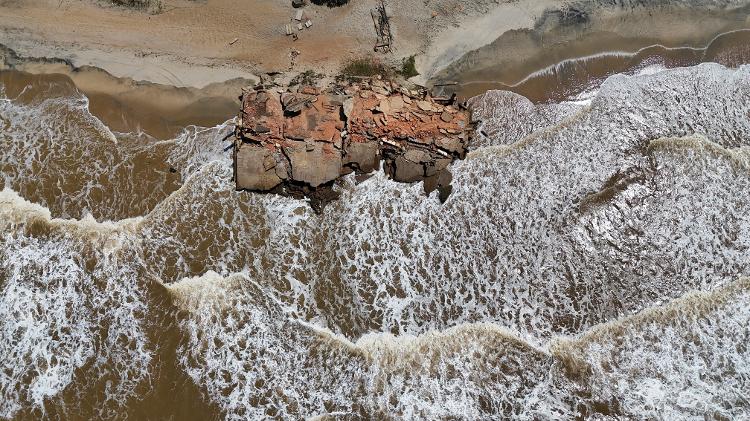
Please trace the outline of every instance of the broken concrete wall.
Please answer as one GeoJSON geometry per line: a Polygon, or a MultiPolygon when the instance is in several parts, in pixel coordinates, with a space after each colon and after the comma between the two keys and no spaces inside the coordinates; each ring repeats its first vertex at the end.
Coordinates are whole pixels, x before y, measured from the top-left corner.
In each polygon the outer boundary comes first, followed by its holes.
{"type": "Polygon", "coordinates": [[[442,199],[450,192],[450,174],[447,167],[453,160],[464,157],[470,134],[468,113],[456,105],[439,102],[423,92],[409,90],[390,82],[374,80],[347,86],[336,93],[324,92],[308,87],[292,92],[254,90],[245,92],[242,98],[242,109],[236,131],[235,166],[237,188],[258,191],[268,191],[281,186],[303,186],[314,189],[331,183],[340,176],[351,172],[368,173],[379,168],[382,160],[384,170],[396,181],[409,182],[425,181],[425,192],[440,189],[442,199]]]}

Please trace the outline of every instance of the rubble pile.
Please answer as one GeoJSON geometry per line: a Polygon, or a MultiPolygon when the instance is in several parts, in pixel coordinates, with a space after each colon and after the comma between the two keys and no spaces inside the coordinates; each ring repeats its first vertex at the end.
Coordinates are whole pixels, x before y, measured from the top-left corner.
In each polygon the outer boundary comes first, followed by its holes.
{"type": "Polygon", "coordinates": [[[409,90],[392,82],[375,79],[349,85],[337,91],[322,92],[314,87],[304,87],[295,92],[259,89],[244,91],[242,98],[242,106],[236,131],[234,162],[236,185],[238,189],[305,195],[314,198],[321,190],[327,190],[323,202],[333,197],[330,188],[336,178],[350,173],[367,174],[379,168],[382,160],[384,171],[396,181],[412,183],[424,180],[424,189],[428,193],[439,189],[441,200],[445,200],[451,192],[449,165],[454,159],[464,158],[470,134],[468,111],[447,100],[440,101],[432,98],[424,91],[409,90]]]}

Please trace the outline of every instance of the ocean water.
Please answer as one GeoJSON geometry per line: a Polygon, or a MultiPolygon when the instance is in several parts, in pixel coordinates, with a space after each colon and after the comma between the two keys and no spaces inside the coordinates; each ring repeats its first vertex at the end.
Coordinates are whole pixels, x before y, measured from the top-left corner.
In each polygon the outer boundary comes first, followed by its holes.
{"type": "MultiPolygon", "coordinates": [[[[562,101],[600,84],[609,76],[620,73],[633,74],[641,72],[644,68],[656,66],[671,68],[691,66],[706,62],[714,62],[733,67],[750,62],[750,31],[747,24],[740,24],[737,28],[720,33],[694,46],[671,42],[666,45],[652,39],[623,39],[617,36],[616,31],[581,35],[567,41],[543,43],[545,38],[528,34],[508,33],[508,37],[520,37],[505,44],[483,47],[469,54],[452,67],[456,67],[439,77],[458,84],[444,87],[447,91],[455,91],[459,96],[468,98],[493,89],[509,90],[525,96],[535,102],[562,101]],[[502,50],[530,43],[540,45],[535,55],[493,64],[492,51],[497,51],[497,56],[506,57],[502,50]],[[473,58],[476,53],[483,58],[473,58]]],[[[735,23],[744,22],[748,14],[736,9],[733,13],[735,23]]],[[[694,17],[697,27],[706,16],[694,17]]]]}
{"type": "Polygon", "coordinates": [[[303,200],[234,191],[231,166],[231,121],[209,128],[189,126],[177,138],[161,141],[141,132],[115,133],[89,112],[87,99],[61,77],[1,78],[0,121],[0,184],[0,418],[11,419],[543,419],[750,419],[750,123],[750,66],[730,67],[709,63],[683,68],[648,67],[632,74],[615,74],[591,90],[559,102],[538,104],[510,91],[492,91],[471,100],[479,134],[467,159],[453,164],[454,191],[446,203],[422,193],[422,186],[394,183],[379,173],[361,183],[346,177],[338,187],[342,197],[316,216],[303,200]]]}

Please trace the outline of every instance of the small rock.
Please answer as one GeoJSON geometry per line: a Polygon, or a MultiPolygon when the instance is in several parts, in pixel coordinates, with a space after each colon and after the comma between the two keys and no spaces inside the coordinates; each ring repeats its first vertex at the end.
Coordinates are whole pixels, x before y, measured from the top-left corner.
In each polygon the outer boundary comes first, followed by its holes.
{"type": "Polygon", "coordinates": [[[439,199],[441,203],[445,203],[452,192],[452,185],[447,185],[449,186],[441,186],[438,188],[439,194],[439,199]]]}
{"type": "Polygon", "coordinates": [[[320,91],[316,88],[311,86],[303,86],[299,91],[299,93],[310,95],[319,95],[320,91]]]}
{"type": "Polygon", "coordinates": [[[378,145],[376,142],[367,142],[361,143],[351,143],[346,146],[346,153],[343,164],[353,166],[361,172],[367,173],[379,168],[378,145]]]}
{"type": "Polygon", "coordinates": [[[422,163],[431,162],[432,158],[430,154],[420,149],[413,148],[407,150],[403,155],[406,160],[416,163],[422,163]]]}
{"type": "Polygon", "coordinates": [[[310,103],[314,102],[318,98],[313,95],[289,93],[285,93],[281,95],[281,100],[284,110],[289,113],[296,113],[301,111],[310,103]]]}
{"type": "Polygon", "coordinates": [[[452,180],[452,174],[448,169],[441,171],[438,176],[438,185],[441,186],[448,186],[451,184],[452,180]]]}
{"type": "Polygon", "coordinates": [[[430,117],[423,114],[415,113],[413,111],[413,114],[417,117],[424,123],[426,123],[430,121],[431,120],[430,117]]]}
{"type": "Polygon", "coordinates": [[[401,96],[394,96],[389,99],[389,103],[390,109],[394,112],[400,111],[404,106],[405,105],[405,101],[403,100],[401,96]]]}
{"type": "Polygon", "coordinates": [[[437,147],[450,153],[457,154],[461,155],[464,150],[464,146],[460,140],[455,138],[449,138],[438,138],[435,142],[437,147]]]}
{"type": "Polygon", "coordinates": [[[425,168],[426,172],[425,173],[427,177],[430,177],[437,174],[446,169],[452,160],[448,158],[439,158],[441,159],[436,159],[429,164],[425,168]]]}
{"type": "Polygon", "coordinates": [[[274,169],[276,174],[279,178],[283,180],[287,180],[289,177],[289,169],[287,163],[288,161],[284,160],[280,160],[282,161],[278,162],[274,169]]]}
{"type": "Polygon", "coordinates": [[[263,164],[264,170],[267,171],[274,168],[276,166],[276,162],[273,156],[271,155],[267,155],[264,157],[263,164]]]}
{"type": "MultiPolygon", "coordinates": [[[[354,106],[354,101],[351,97],[343,102],[343,111],[347,119],[349,119],[354,106]]],[[[342,137],[346,135],[342,133],[342,137]]]]}
{"type": "Polygon", "coordinates": [[[417,106],[423,111],[432,111],[432,105],[429,101],[421,100],[419,101],[417,101],[417,106]]]}
{"type": "Polygon", "coordinates": [[[371,90],[377,94],[378,94],[386,96],[390,95],[390,92],[384,88],[379,86],[373,86],[371,90]]]}
{"type": "Polygon", "coordinates": [[[441,115],[441,120],[447,123],[451,122],[453,119],[453,115],[448,112],[444,111],[441,115]]]}
{"type": "Polygon", "coordinates": [[[432,174],[425,178],[423,184],[423,189],[425,193],[429,195],[430,193],[438,188],[437,181],[438,178],[436,174],[432,174]]]}
{"type": "Polygon", "coordinates": [[[387,99],[382,99],[379,104],[376,108],[376,110],[381,112],[385,114],[391,114],[391,108],[390,101],[387,99]]]}
{"type": "Polygon", "coordinates": [[[401,182],[415,182],[424,179],[424,166],[410,161],[399,155],[393,163],[395,170],[393,173],[393,180],[401,182]]]}
{"type": "Polygon", "coordinates": [[[433,139],[432,137],[428,137],[424,138],[416,137],[417,138],[413,138],[410,140],[416,143],[424,145],[428,145],[428,146],[433,144],[433,139]]]}

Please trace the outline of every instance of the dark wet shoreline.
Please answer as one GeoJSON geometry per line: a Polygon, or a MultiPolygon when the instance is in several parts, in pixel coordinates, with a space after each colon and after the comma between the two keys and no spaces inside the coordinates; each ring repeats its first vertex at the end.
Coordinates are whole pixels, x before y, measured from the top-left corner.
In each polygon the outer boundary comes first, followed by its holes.
{"type": "Polygon", "coordinates": [[[239,98],[242,89],[253,82],[241,78],[210,84],[202,88],[172,86],[117,77],[100,68],[88,66],[74,67],[69,61],[53,58],[23,58],[0,43],[0,72],[7,97],[12,98],[19,94],[26,86],[36,83],[58,82],[72,86],[88,98],[90,112],[108,126],[112,131],[121,133],[142,132],[161,140],[173,139],[188,125],[212,127],[225,122],[235,116],[240,105],[239,98]]]}
{"type": "Polygon", "coordinates": [[[524,96],[536,103],[557,102],[576,95],[600,84],[608,77],[618,73],[631,74],[648,66],[657,65],[667,68],[686,67],[706,62],[716,62],[731,68],[750,62],[750,29],[741,29],[719,35],[703,48],[687,47],[666,47],[658,44],[642,48],[634,52],[618,51],[606,51],[576,58],[566,59],[553,65],[535,71],[514,83],[507,83],[492,79],[492,75],[482,73],[478,76],[469,76],[455,85],[447,85],[440,91],[447,93],[456,92],[460,97],[470,98],[493,89],[508,90],[524,96]],[[484,80],[478,79],[485,76],[484,80]]]}
{"type": "Polygon", "coordinates": [[[609,76],[618,73],[633,73],[644,67],[657,64],[667,68],[692,66],[704,62],[716,62],[732,68],[750,61],[750,6],[719,10],[690,10],[677,6],[655,6],[626,10],[612,5],[591,10],[582,1],[583,18],[574,22],[565,21],[551,12],[538,19],[535,28],[508,31],[491,43],[468,53],[438,73],[430,82],[431,87],[436,85],[438,94],[458,93],[465,100],[493,89],[508,90],[518,93],[537,103],[556,102],[576,95],[591,86],[595,87],[609,76]]]}

